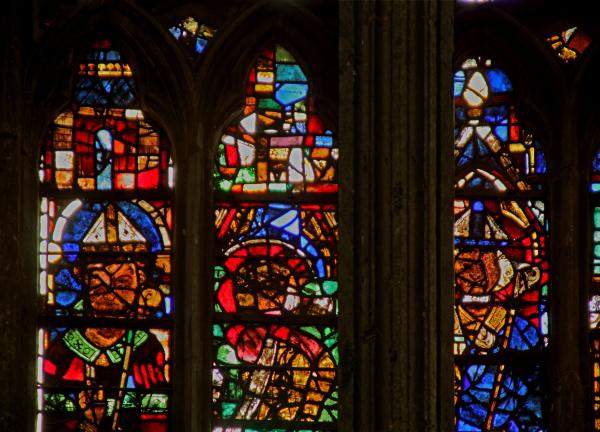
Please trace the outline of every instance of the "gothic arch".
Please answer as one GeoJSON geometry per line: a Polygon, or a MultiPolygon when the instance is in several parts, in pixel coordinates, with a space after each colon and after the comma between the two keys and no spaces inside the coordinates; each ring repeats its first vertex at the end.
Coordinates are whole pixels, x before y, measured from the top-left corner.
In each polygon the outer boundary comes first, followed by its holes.
{"type": "MultiPolygon", "coordinates": [[[[196,77],[197,92],[200,105],[198,114],[207,129],[204,136],[208,144],[214,142],[214,133],[218,134],[222,125],[226,124],[233,112],[243,105],[243,84],[247,78],[247,73],[260,48],[273,42],[280,43],[290,48],[307,73],[315,99],[315,104],[319,106],[323,116],[330,122],[337,117],[337,88],[335,84],[337,73],[337,57],[330,54],[336,52],[337,47],[332,43],[331,30],[322,19],[318,18],[307,9],[300,6],[268,1],[261,1],[250,7],[234,21],[225,25],[217,34],[213,41],[213,47],[204,60],[205,66],[196,77]],[[216,107],[213,101],[218,101],[216,107]],[[314,65],[321,65],[317,69],[314,65]]],[[[207,148],[212,158],[213,147],[209,144],[207,148]]]]}
{"type": "Polygon", "coordinates": [[[597,40],[598,32],[591,27],[592,43],[574,68],[571,84],[572,94],[569,102],[572,109],[578,149],[577,169],[579,189],[573,194],[577,197],[581,214],[581,252],[585,265],[581,267],[582,279],[582,301],[580,305],[581,331],[579,343],[588,349],[583,352],[581,363],[585,366],[582,375],[586,413],[590,430],[598,427],[598,414],[595,401],[598,395],[597,386],[598,378],[594,373],[597,362],[597,350],[594,346],[597,339],[597,325],[592,318],[595,314],[592,300],[598,296],[598,289],[594,279],[598,279],[595,267],[597,242],[595,238],[598,232],[598,225],[594,217],[598,208],[598,195],[592,187],[592,183],[598,184],[594,178],[598,175],[595,162],[597,153],[600,149],[600,111],[598,107],[597,100],[600,95],[600,87],[597,81],[597,76],[600,71],[600,48],[597,40]]]}
{"type": "MultiPolygon", "coordinates": [[[[189,324],[205,320],[198,316],[197,294],[206,288],[204,261],[210,254],[185,253],[203,243],[210,231],[211,218],[194,211],[203,197],[210,196],[210,177],[216,135],[242,104],[242,96],[248,70],[260,48],[272,42],[281,43],[293,52],[308,76],[314,103],[329,129],[337,130],[337,38],[329,23],[314,14],[310,6],[274,1],[251,2],[242,14],[229,22],[221,21],[222,25],[200,63],[189,63],[164,25],[177,13],[187,13],[219,23],[221,17],[211,16],[206,8],[181,8],[172,13],[150,14],[141,2],[94,0],[65,14],[39,35],[28,63],[23,85],[27,95],[24,118],[28,121],[24,140],[25,156],[23,203],[31,226],[36,226],[37,184],[35,179],[40,143],[49,124],[70,102],[76,76],[73,68],[91,40],[101,34],[116,42],[133,69],[138,99],[147,119],[166,132],[172,145],[177,169],[186,180],[178,183],[175,192],[177,223],[173,235],[177,250],[175,282],[181,289],[177,296],[177,338],[175,367],[179,366],[174,382],[176,428],[186,429],[203,424],[210,409],[192,389],[207,385],[203,381],[207,365],[202,348],[201,328],[189,330],[189,324]],[[181,366],[184,361],[194,364],[184,373],[181,366]],[[183,267],[194,268],[188,274],[183,267]],[[189,341],[190,348],[182,348],[189,341]]],[[[34,305],[36,278],[27,276],[29,291],[20,293],[25,308],[34,305]]],[[[30,244],[37,244],[35,230],[24,234],[30,244]]],[[[337,15],[337,7],[332,2],[328,9],[332,16],[337,15]]],[[[33,253],[26,259],[32,267],[36,261],[33,253]]],[[[28,365],[30,373],[36,368],[28,365]]]]}
{"type": "MultiPolygon", "coordinates": [[[[221,329],[243,329],[243,334],[271,329],[260,337],[270,344],[274,322],[290,334],[309,327],[315,331],[312,336],[293,336],[312,338],[307,345],[323,347],[321,353],[304,366],[312,368],[311,376],[322,376],[322,387],[314,387],[315,400],[310,405],[303,401],[291,407],[294,392],[301,394],[309,389],[303,384],[296,384],[293,388],[284,382],[272,384],[283,376],[299,373],[296,361],[283,364],[284,372],[264,381],[265,386],[280,389],[256,393],[251,387],[262,385],[252,372],[250,390],[244,391],[243,399],[254,398],[262,408],[242,408],[237,396],[232,396],[228,405],[235,407],[235,419],[242,425],[257,420],[256,426],[271,427],[289,422],[290,427],[308,427],[311,421],[322,422],[325,428],[337,421],[338,413],[336,381],[338,366],[336,345],[325,346],[326,334],[337,334],[337,256],[337,148],[329,131],[321,125],[318,102],[313,101],[311,72],[318,68],[317,64],[310,68],[298,58],[293,44],[283,36],[269,34],[255,51],[250,64],[243,68],[246,76],[237,83],[246,96],[243,103],[244,115],[220,131],[225,138],[219,140],[220,157],[212,160],[221,177],[213,187],[214,195],[217,230],[210,248],[224,279],[215,279],[219,301],[213,293],[213,327],[221,329]],[[248,293],[248,285],[231,277],[239,271],[231,267],[231,259],[226,251],[232,242],[250,255],[247,263],[240,265],[241,273],[258,271],[267,281],[265,286],[256,286],[248,293]],[[308,281],[335,285],[335,290],[327,294],[319,289],[318,300],[300,295],[296,306],[282,300],[308,281]],[[295,244],[294,236],[301,236],[308,246],[320,244],[312,256],[301,251],[299,244],[289,253],[290,261],[274,252],[280,239],[295,244]],[[298,259],[307,263],[314,257],[322,265],[315,267],[295,264],[289,267],[291,278],[284,293],[278,283],[271,288],[269,280],[285,280],[285,270],[277,270],[298,259]],[[283,215],[294,220],[297,231],[285,233],[267,221],[274,216],[278,222],[283,215]],[[302,88],[297,96],[285,101],[283,86],[279,95],[275,81],[302,88]],[[273,84],[260,85],[260,71],[256,83],[250,70],[259,71],[262,63],[273,84]],[[228,157],[239,149],[243,138],[250,168],[244,168],[243,157],[228,157]],[[298,171],[300,179],[292,177],[294,154],[300,154],[304,168],[298,171]],[[249,242],[272,242],[271,246],[261,252],[261,246],[248,246],[240,240],[233,240],[243,234],[249,242]],[[316,237],[306,229],[310,222],[320,225],[319,219],[325,217],[330,220],[320,228],[316,237]],[[229,289],[242,296],[256,298],[246,311],[229,289]],[[264,233],[243,228],[265,224],[264,233]],[[254,170],[245,180],[239,180],[238,173],[254,170]],[[308,155],[317,150],[326,153],[326,157],[308,155]],[[280,70],[292,70],[293,74],[280,76],[280,70]],[[283,159],[271,156],[273,151],[283,153],[283,159]],[[275,399],[265,396],[273,391],[280,395],[275,399]],[[229,140],[236,136],[238,148],[229,140]],[[320,139],[324,140],[324,148],[318,149],[320,139]],[[263,145],[271,150],[260,151],[263,145]],[[319,168],[318,161],[327,165],[319,168]],[[251,186],[257,186],[253,195],[251,186]],[[297,305],[314,305],[307,308],[297,305]],[[276,190],[270,186],[284,187],[276,190]],[[226,213],[228,222],[223,222],[226,213]]],[[[224,413],[223,380],[233,386],[239,385],[228,371],[232,364],[221,356],[221,349],[235,346],[245,369],[259,370],[262,363],[256,363],[258,359],[241,356],[237,343],[215,334],[212,339],[219,344],[219,354],[214,357],[213,376],[222,377],[213,384],[215,425],[234,425],[224,413]]],[[[288,339],[279,342],[293,353],[300,346],[288,339]]],[[[279,363],[280,346],[274,348],[279,363]]],[[[261,341],[257,352],[264,352],[261,341]]]]}
{"type": "Polygon", "coordinates": [[[455,70],[464,59],[476,55],[491,58],[499,67],[505,71],[513,83],[514,91],[514,103],[520,116],[520,120],[540,139],[548,155],[549,164],[553,158],[552,154],[559,155],[561,151],[558,137],[560,132],[559,125],[566,95],[566,90],[563,75],[552,51],[528,28],[504,11],[491,5],[485,5],[480,8],[462,10],[456,17],[455,36],[455,70]]]}
{"type": "MultiPolygon", "coordinates": [[[[544,2],[533,2],[519,6],[507,3],[501,7],[489,4],[478,7],[465,7],[457,14],[456,45],[458,54],[486,52],[492,58],[499,59],[514,84],[518,108],[529,129],[534,131],[546,147],[549,167],[548,200],[550,205],[551,259],[554,270],[552,291],[554,299],[550,311],[551,334],[549,356],[550,405],[548,412],[551,426],[560,429],[568,427],[584,430],[584,411],[591,411],[592,382],[590,377],[588,289],[591,279],[590,257],[592,256],[591,239],[593,227],[590,216],[594,201],[589,194],[591,162],[600,142],[599,115],[597,100],[600,92],[596,77],[600,67],[597,41],[598,33],[593,24],[594,18],[586,9],[566,4],[557,5],[551,19],[537,15],[544,2]],[[565,64],[548,45],[546,38],[574,26],[591,36],[591,45],[574,60],[565,64]],[[575,426],[570,423],[570,419],[575,419],[575,426]]],[[[587,416],[586,427],[591,428],[591,417],[587,416]]]]}
{"type": "MultiPolygon", "coordinates": [[[[25,85],[33,88],[30,107],[32,119],[41,119],[39,106],[48,120],[69,102],[75,76],[73,68],[91,40],[103,36],[108,37],[118,43],[132,66],[141,107],[151,120],[165,131],[173,143],[175,158],[186,153],[186,131],[180,127],[186,123],[185,117],[190,110],[185,108],[191,104],[189,89],[192,85],[192,75],[186,61],[178,51],[175,43],[166,30],[157,21],[141,8],[130,2],[119,2],[109,3],[97,1],[79,8],[47,31],[41,41],[34,57],[43,59],[29,66],[25,85]]],[[[46,124],[38,124],[35,130],[42,134],[46,124]]],[[[36,142],[33,136],[32,145],[36,142]]]]}
{"type": "Polygon", "coordinates": [[[600,95],[600,86],[597,78],[600,71],[600,44],[595,38],[592,43],[581,59],[576,71],[572,84],[573,94],[571,103],[576,113],[577,122],[576,126],[582,147],[580,154],[580,159],[583,167],[590,159],[597,150],[600,143],[600,110],[597,102],[600,95]]]}

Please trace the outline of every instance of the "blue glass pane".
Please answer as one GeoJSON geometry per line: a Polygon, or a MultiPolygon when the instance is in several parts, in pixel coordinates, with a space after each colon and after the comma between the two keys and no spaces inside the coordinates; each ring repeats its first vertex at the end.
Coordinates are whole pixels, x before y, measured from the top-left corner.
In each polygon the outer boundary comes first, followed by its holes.
{"type": "Polygon", "coordinates": [[[498,69],[489,69],[486,73],[492,92],[497,93],[503,93],[508,92],[512,90],[512,85],[509,79],[506,74],[502,71],[498,69]]]}

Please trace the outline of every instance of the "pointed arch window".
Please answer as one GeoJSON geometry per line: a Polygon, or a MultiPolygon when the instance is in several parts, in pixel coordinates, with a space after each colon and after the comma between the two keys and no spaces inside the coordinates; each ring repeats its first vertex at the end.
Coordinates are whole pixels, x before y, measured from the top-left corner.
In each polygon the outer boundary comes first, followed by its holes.
{"type": "Polygon", "coordinates": [[[111,40],[96,41],[80,64],[72,104],[53,120],[41,150],[39,177],[40,201],[39,292],[42,299],[38,344],[38,431],[168,430],[171,387],[173,296],[171,285],[173,170],[169,143],[165,135],[146,119],[136,96],[133,73],[127,61],[111,40]]]}
{"type": "Polygon", "coordinates": [[[289,51],[279,44],[261,50],[251,69],[246,85],[245,105],[239,118],[224,130],[219,141],[214,169],[216,260],[214,270],[214,298],[212,393],[213,397],[213,432],[268,430],[334,430],[338,414],[337,372],[339,357],[337,344],[338,288],[337,166],[338,150],[333,132],[325,126],[313,102],[309,80],[304,70],[289,51]]]}
{"type": "Polygon", "coordinates": [[[590,198],[592,234],[591,281],[589,303],[589,332],[592,361],[592,369],[591,373],[592,381],[592,405],[593,427],[596,431],[600,430],[600,195],[600,151],[597,151],[592,160],[591,169],[590,198]]]}
{"type": "Polygon", "coordinates": [[[546,165],[543,149],[534,135],[520,124],[511,81],[505,72],[488,59],[474,58],[466,60],[454,75],[455,133],[455,173],[456,177],[454,210],[455,302],[454,335],[455,373],[455,409],[456,431],[490,430],[547,430],[544,411],[545,373],[545,353],[548,347],[548,306],[550,269],[547,257],[548,239],[548,222],[545,189],[546,165]]]}

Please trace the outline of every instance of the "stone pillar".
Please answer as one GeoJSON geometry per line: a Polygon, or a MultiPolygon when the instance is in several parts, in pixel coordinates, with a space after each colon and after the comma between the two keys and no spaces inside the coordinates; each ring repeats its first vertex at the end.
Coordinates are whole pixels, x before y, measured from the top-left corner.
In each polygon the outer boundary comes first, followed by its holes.
{"type": "Polygon", "coordinates": [[[40,116],[41,107],[31,108],[29,101],[30,89],[24,87],[27,63],[33,51],[33,1],[9,0],[2,4],[3,12],[0,16],[0,26],[3,30],[0,40],[0,378],[0,431],[34,431],[36,399],[35,385],[36,379],[36,352],[38,297],[37,293],[38,209],[36,180],[39,137],[39,119],[30,116],[40,116]]]}
{"type": "Polygon", "coordinates": [[[13,430],[18,399],[16,395],[27,393],[27,389],[19,389],[14,375],[20,373],[14,369],[18,351],[16,329],[15,323],[18,311],[15,304],[15,290],[19,288],[19,276],[21,272],[19,249],[20,207],[19,202],[20,174],[19,167],[20,163],[18,115],[20,96],[18,91],[20,70],[16,34],[14,26],[15,11],[10,5],[3,5],[5,11],[0,17],[0,25],[3,29],[3,35],[0,41],[0,195],[2,202],[0,206],[0,375],[0,430],[13,430]]]}
{"type": "Polygon", "coordinates": [[[451,91],[453,2],[438,0],[408,1],[370,1],[340,2],[340,84],[341,210],[341,284],[345,293],[341,303],[342,373],[341,383],[342,411],[341,430],[381,431],[450,430],[453,424],[452,355],[452,234],[453,124],[451,91]]]}

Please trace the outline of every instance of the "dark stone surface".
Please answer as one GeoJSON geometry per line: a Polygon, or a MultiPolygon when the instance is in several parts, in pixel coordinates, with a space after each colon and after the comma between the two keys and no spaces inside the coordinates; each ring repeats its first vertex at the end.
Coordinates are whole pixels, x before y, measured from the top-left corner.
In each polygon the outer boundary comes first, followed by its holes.
{"type": "Polygon", "coordinates": [[[342,338],[342,345],[351,359],[342,370],[345,378],[353,383],[341,389],[347,412],[342,417],[343,430],[379,431],[450,430],[452,426],[451,339],[452,292],[452,231],[450,218],[439,215],[451,215],[452,185],[452,109],[451,92],[453,3],[449,2],[425,1],[365,2],[340,2],[340,142],[342,150],[342,251],[353,250],[341,256],[342,286],[354,288],[343,296],[342,310],[351,316],[342,338]]]}

